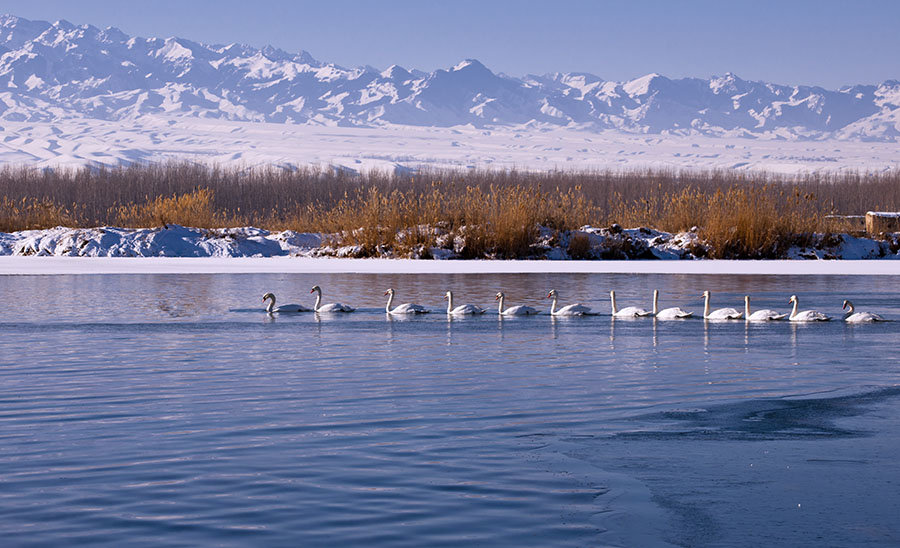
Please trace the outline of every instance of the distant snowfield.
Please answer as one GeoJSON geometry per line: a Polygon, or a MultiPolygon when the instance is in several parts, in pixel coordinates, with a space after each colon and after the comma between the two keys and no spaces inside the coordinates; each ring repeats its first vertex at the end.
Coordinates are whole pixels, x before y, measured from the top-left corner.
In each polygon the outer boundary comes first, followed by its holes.
{"type": "Polygon", "coordinates": [[[86,165],[113,165],[181,159],[228,166],[301,165],[335,166],[357,171],[411,169],[422,167],[550,170],[636,169],[643,168],[762,170],[788,174],[821,171],[857,170],[875,172],[900,168],[897,143],[846,141],[798,141],[723,137],[626,134],[612,130],[599,133],[574,129],[525,126],[497,129],[483,129],[464,126],[448,128],[390,125],[373,128],[343,127],[231,121],[153,115],[127,121],[109,121],[87,118],[68,118],[60,121],[35,123],[0,121],[0,163],[47,167],[74,167],[86,165]]]}
{"type": "Polygon", "coordinates": [[[387,274],[501,274],[522,273],[551,274],[577,273],[674,274],[692,275],[705,274],[756,275],[900,275],[900,261],[843,260],[825,261],[623,261],[437,261],[415,260],[277,257],[273,258],[152,258],[14,257],[0,257],[0,275],[116,274],[149,274],[334,273],[387,274]]]}

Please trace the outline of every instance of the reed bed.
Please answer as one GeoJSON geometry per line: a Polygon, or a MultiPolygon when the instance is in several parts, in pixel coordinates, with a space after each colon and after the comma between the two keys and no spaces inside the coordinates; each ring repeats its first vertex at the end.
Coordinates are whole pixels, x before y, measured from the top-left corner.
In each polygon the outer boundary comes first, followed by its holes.
{"type": "MultiPolygon", "coordinates": [[[[414,254],[451,239],[464,242],[459,252],[463,257],[528,257],[541,226],[564,232],[588,225],[644,226],[675,232],[696,227],[715,257],[740,258],[776,257],[788,247],[815,233],[849,232],[858,228],[839,217],[875,209],[900,210],[900,172],[811,174],[794,177],[773,174],[724,171],[667,171],[663,170],[582,172],[466,171],[421,171],[414,174],[354,173],[331,169],[225,168],[183,163],[69,170],[42,170],[24,167],[0,168],[0,232],[63,226],[83,227],[107,225],[149,227],[172,224],[209,228],[253,225],[272,230],[314,231],[332,234],[336,243],[358,245],[366,255],[386,250],[414,254]]],[[[573,241],[569,244],[576,255],[585,242],[573,241]]]]}

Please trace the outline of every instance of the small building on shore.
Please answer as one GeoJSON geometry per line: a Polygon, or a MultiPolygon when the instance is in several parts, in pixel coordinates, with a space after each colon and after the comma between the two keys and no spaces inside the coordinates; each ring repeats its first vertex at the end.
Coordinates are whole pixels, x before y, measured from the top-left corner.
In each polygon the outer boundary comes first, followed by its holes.
{"type": "Polygon", "coordinates": [[[900,232],[900,212],[874,212],[870,211],[866,213],[865,225],[867,234],[876,235],[882,233],[889,233],[900,232]]]}

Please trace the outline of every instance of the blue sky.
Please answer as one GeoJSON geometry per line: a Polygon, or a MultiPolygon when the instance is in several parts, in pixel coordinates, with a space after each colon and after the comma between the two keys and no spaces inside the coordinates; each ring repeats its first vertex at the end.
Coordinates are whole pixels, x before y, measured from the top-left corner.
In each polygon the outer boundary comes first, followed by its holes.
{"type": "Polygon", "coordinates": [[[257,46],[268,44],[290,51],[307,50],[318,59],[346,66],[371,65],[383,69],[393,63],[426,70],[451,66],[465,58],[477,58],[493,70],[518,76],[529,73],[583,71],[619,81],[655,71],[670,77],[719,75],[731,71],[746,79],[760,79],[787,84],[814,84],[832,88],[851,83],[876,83],[888,79],[900,79],[900,0],[745,1],[709,0],[680,1],[466,0],[299,1],[171,0],[0,0],[0,11],[28,18],[115,26],[130,34],[145,36],[176,36],[214,43],[242,42],[257,46]]]}

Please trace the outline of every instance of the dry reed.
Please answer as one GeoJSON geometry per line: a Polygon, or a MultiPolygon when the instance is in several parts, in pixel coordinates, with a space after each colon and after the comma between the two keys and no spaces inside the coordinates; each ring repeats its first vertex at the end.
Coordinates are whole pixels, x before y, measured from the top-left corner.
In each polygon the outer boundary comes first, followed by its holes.
{"type": "MultiPolygon", "coordinates": [[[[147,227],[173,223],[208,228],[251,224],[265,228],[334,233],[335,243],[359,245],[361,254],[374,254],[389,250],[397,254],[420,254],[433,245],[456,246],[461,257],[529,257],[540,226],[565,231],[588,225],[646,226],[676,232],[696,226],[716,257],[772,257],[812,233],[854,229],[839,216],[864,213],[867,209],[900,209],[900,172],[865,175],[855,173],[802,175],[798,177],[723,171],[680,172],[647,170],[615,172],[423,171],[416,174],[350,173],[340,170],[259,168],[255,169],[223,168],[184,163],[73,170],[41,170],[24,167],[0,168],[0,230],[7,231],[58,226],[118,225],[147,227]]],[[[571,242],[575,253],[584,242],[571,242]]]]}

